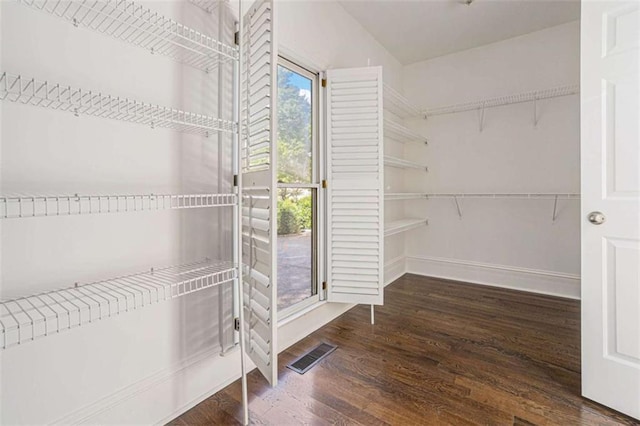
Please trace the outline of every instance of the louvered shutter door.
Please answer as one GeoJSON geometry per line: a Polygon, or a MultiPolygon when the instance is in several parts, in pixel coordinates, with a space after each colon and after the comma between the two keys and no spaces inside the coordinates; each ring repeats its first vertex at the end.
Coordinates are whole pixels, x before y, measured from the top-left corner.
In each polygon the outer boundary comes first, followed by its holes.
{"type": "Polygon", "coordinates": [[[272,386],[277,385],[277,316],[276,273],[277,269],[276,228],[277,215],[276,204],[276,119],[277,55],[274,38],[273,1],[265,0],[254,3],[244,17],[243,39],[244,53],[241,97],[242,109],[242,245],[244,313],[246,336],[246,352],[272,386]]]}
{"type": "Polygon", "coordinates": [[[334,302],[373,304],[381,305],[383,301],[383,259],[384,237],[383,204],[383,140],[382,67],[377,67],[331,70],[327,72],[327,137],[328,201],[328,300],[334,302]]]}

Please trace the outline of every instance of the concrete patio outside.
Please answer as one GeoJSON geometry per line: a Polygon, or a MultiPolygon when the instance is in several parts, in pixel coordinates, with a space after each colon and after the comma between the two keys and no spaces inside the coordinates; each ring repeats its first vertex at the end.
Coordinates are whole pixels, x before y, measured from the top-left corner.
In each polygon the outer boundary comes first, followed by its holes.
{"type": "Polygon", "coordinates": [[[312,234],[310,230],[306,230],[299,234],[285,235],[278,235],[277,241],[278,249],[278,301],[277,305],[279,310],[286,308],[311,296],[312,286],[312,281],[311,277],[312,271],[312,234]]]}

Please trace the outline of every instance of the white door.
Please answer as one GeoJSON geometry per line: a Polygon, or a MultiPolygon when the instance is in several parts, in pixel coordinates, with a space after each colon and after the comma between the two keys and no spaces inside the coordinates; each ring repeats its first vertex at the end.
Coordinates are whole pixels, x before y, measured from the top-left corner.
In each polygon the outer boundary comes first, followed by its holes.
{"type": "Polygon", "coordinates": [[[327,227],[328,231],[327,258],[328,282],[327,300],[333,302],[372,304],[383,305],[383,250],[384,244],[383,197],[383,91],[381,67],[358,68],[329,70],[327,74],[327,175],[328,179],[327,198],[327,227]]]}
{"type": "Polygon", "coordinates": [[[582,387],[584,396],[636,418],[640,418],[640,133],[640,65],[640,2],[628,2],[583,0],[581,23],[581,117],[582,213],[582,387]]]}
{"type": "Polygon", "coordinates": [[[276,226],[277,219],[276,196],[276,166],[277,155],[276,142],[277,114],[275,90],[277,86],[276,73],[277,59],[276,44],[274,40],[273,4],[271,0],[260,0],[253,3],[244,17],[242,40],[243,44],[241,101],[242,111],[242,171],[241,178],[242,204],[242,246],[244,321],[246,336],[246,350],[250,358],[273,387],[277,384],[277,290],[277,265],[276,226]]]}

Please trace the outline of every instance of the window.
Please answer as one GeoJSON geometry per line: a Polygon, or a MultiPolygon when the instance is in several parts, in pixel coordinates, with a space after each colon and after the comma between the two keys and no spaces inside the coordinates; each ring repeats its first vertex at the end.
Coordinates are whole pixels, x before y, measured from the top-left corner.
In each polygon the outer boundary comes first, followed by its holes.
{"type": "Polygon", "coordinates": [[[278,309],[280,317],[285,317],[301,308],[318,300],[318,200],[319,180],[317,154],[317,75],[280,57],[278,70],[278,226],[278,309]]]}

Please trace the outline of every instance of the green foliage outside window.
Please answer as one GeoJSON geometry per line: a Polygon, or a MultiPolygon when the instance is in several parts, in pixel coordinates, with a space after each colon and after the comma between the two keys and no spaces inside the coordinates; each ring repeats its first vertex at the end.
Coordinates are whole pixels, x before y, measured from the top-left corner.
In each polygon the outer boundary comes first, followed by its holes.
{"type": "Polygon", "coordinates": [[[298,198],[294,195],[287,195],[278,199],[278,235],[296,234],[304,230],[310,230],[312,218],[312,196],[308,195],[298,198]]]}
{"type": "Polygon", "coordinates": [[[300,88],[290,83],[293,72],[280,66],[278,74],[278,183],[308,183],[311,179],[311,105],[307,98],[300,92],[300,88]]]}
{"type": "MultiPolygon", "coordinates": [[[[301,89],[290,81],[294,73],[283,67],[278,68],[278,173],[277,178],[279,183],[311,183],[311,145],[312,141],[311,104],[308,97],[301,93],[301,89]]],[[[279,192],[278,205],[278,234],[282,235],[295,234],[312,228],[312,200],[308,190],[293,188],[281,188],[279,192]]]]}

